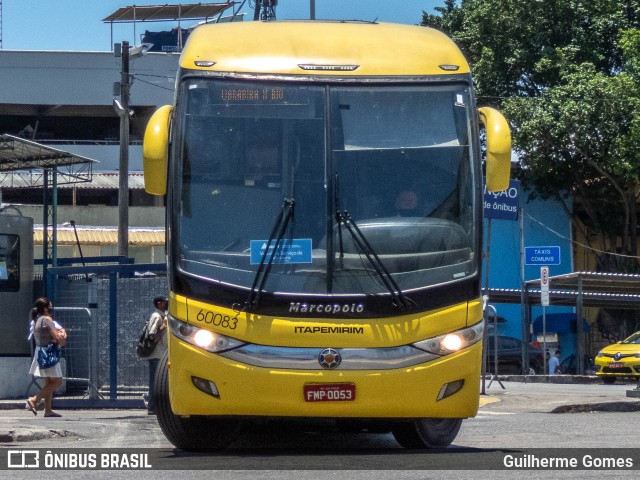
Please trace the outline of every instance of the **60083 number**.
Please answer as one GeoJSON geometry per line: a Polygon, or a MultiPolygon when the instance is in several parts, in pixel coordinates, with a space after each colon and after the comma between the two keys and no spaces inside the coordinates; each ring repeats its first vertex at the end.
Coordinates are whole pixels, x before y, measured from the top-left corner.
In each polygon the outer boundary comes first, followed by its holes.
{"type": "Polygon", "coordinates": [[[203,309],[202,309],[197,313],[196,319],[200,322],[232,330],[236,330],[238,319],[234,317],[230,317],[229,315],[224,315],[203,309]]]}

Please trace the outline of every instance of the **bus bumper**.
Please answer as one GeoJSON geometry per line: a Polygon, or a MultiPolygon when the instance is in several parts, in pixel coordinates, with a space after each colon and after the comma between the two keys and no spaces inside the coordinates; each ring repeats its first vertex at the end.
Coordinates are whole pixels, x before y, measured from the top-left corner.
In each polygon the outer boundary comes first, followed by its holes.
{"type": "Polygon", "coordinates": [[[461,351],[430,362],[400,369],[382,370],[288,370],[257,367],[240,363],[203,351],[173,337],[169,346],[169,395],[173,413],[183,416],[198,415],[349,418],[464,418],[476,416],[479,403],[479,386],[482,346],[481,341],[461,351]],[[305,384],[351,384],[356,388],[353,400],[309,401],[305,399],[305,384]],[[462,388],[452,395],[439,399],[448,384],[463,381],[462,388]],[[195,386],[204,383],[214,382],[217,397],[195,386]]]}

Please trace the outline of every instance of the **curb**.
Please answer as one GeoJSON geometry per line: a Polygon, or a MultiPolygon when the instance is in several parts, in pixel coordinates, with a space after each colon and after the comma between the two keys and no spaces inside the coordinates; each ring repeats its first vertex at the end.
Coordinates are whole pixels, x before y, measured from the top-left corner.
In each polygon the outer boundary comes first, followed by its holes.
{"type": "Polygon", "coordinates": [[[587,384],[600,383],[603,381],[600,378],[594,375],[585,375],[581,376],[575,375],[499,375],[497,378],[502,381],[507,381],[525,383],[543,383],[566,384],[587,384]]]}
{"type": "Polygon", "coordinates": [[[22,409],[26,410],[26,400],[0,400],[0,410],[5,410],[22,409]]]}

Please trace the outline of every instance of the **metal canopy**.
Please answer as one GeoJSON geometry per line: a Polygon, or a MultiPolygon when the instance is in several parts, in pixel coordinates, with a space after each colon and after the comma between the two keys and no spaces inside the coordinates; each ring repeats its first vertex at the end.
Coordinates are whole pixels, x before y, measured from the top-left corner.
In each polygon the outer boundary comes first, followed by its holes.
{"type": "Polygon", "coordinates": [[[208,3],[186,4],[143,6],[138,6],[134,5],[120,8],[110,15],[101,20],[106,23],[120,23],[154,21],[178,21],[182,19],[206,19],[214,16],[235,5],[234,1],[222,3],[208,3]]]}
{"type": "MultiPolygon", "coordinates": [[[[0,180],[9,175],[19,175],[28,181],[29,186],[34,187],[39,186],[43,187],[43,278],[46,278],[47,269],[50,259],[52,267],[57,265],[57,187],[59,183],[82,183],[91,181],[92,166],[95,160],[73,154],[18,137],[3,133],[0,137],[0,180]],[[19,171],[27,171],[23,173],[15,173],[19,171]]],[[[45,283],[44,295],[47,296],[47,287],[45,283]]]]}
{"type": "MultiPolygon", "coordinates": [[[[629,309],[640,309],[640,275],[591,272],[574,272],[567,274],[550,277],[550,304],[557,306],[577,306],[579,299],[584,307],[599,307],[629,309]]],[[[492,303],[521,303],[523,292],[519,289],[490,288],[485,291],[492,303]]],[[[529,305],[540,305],[540,279],[526,281],[525,288],[526,300],[529,305]]]]}
{"type": "MultiPolygon", "coordinates": [[[[576,272],[550,277],[550,289],[578,289],[580,285],[583,291],[602,293],[631,294],[640,295],[640,275],[634,274],[604,273],[598,272],[576,272]]],[[[540,279],[527,281],[526,286],[540,287],[540,279]]]]}
{"type": "Polygon", "coordinates": [[[44,171],[53,169],[57,170],[57,184],[91,182],[92,166],[96,161],[89,158],[60,150],[25,139],[7,134],[1,134],[0,139],[0,180],[12,173],[18,171],[29,171],[15,174],[20,176],[21,180],[31,187],[44,186],[44,171]]]}
{"type": "MultiPolygon", "coordinates": [[[[574,272],[549,278],[549,297],[550,305],[557,306],[571,306],[576,308],[575,318],[580,319],[584,318],[583,307],[599,307],[617,309],[640,309],[640,275],[590,272],[574,272]]],[[[520,303],[524,301],[527,308],[522,320],[523,333],[528,331],[528,326],[531,322],[531,306],[541,304],[541,278],[525,282],[524,291],[517,289],[488,289],[484,291],[491,303],[520,303]]],[[[576,358],[584,358],[584,328],[576,328],[576,358]]],[[[578,362],[578,374],[584,374],[584,362],[578,362]]],[[[525,361],[527,354],[523,346],[523,364],[526,365],[525,361]]]]}
{"type": "MultiPolygon", "coordinates": [[[[579,299],[584,307],[632,308],[640,308],[640,275],[611,273],[589,272],[582,271],[550,277],[550,297],[553,304],[557,304],[555,298],[564,304],[575,305],[579,299]]],[[[540,279],[525,282],[527,289],[534,288],[529,293],[539,293],[540,279]]]]}

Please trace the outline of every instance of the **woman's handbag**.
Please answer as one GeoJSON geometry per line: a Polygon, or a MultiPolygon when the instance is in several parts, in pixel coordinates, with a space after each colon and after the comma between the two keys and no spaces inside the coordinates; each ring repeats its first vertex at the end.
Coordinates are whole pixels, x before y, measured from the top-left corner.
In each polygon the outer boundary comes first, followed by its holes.
{"type": "Polygon", "coordinates": [[[40,368],[45,369],[50,368],[56,365],[60,360],[60,348],[56,343],[51,343],[44,347],[43,347],[38,350],[37,361],[40,368]]]}
{"type": "MultiPolygon", "coordinates": [[[[40,368],[45,369],[50,368],[54,366],[59,363],[61,355],[61,350],[60,346],[56,343],[49,343],[46,347],[42,347],[38,350],[37,357],[37,361],[40,368]]],[[[40,336],[43,328],[45,328],[45,316],[39,318],[41,319],[40,336]]],[[[40,337],[42,340],[42,336],[40,337]]],[[[65,338],[66,340],[66,333],[65,338]]]]}

